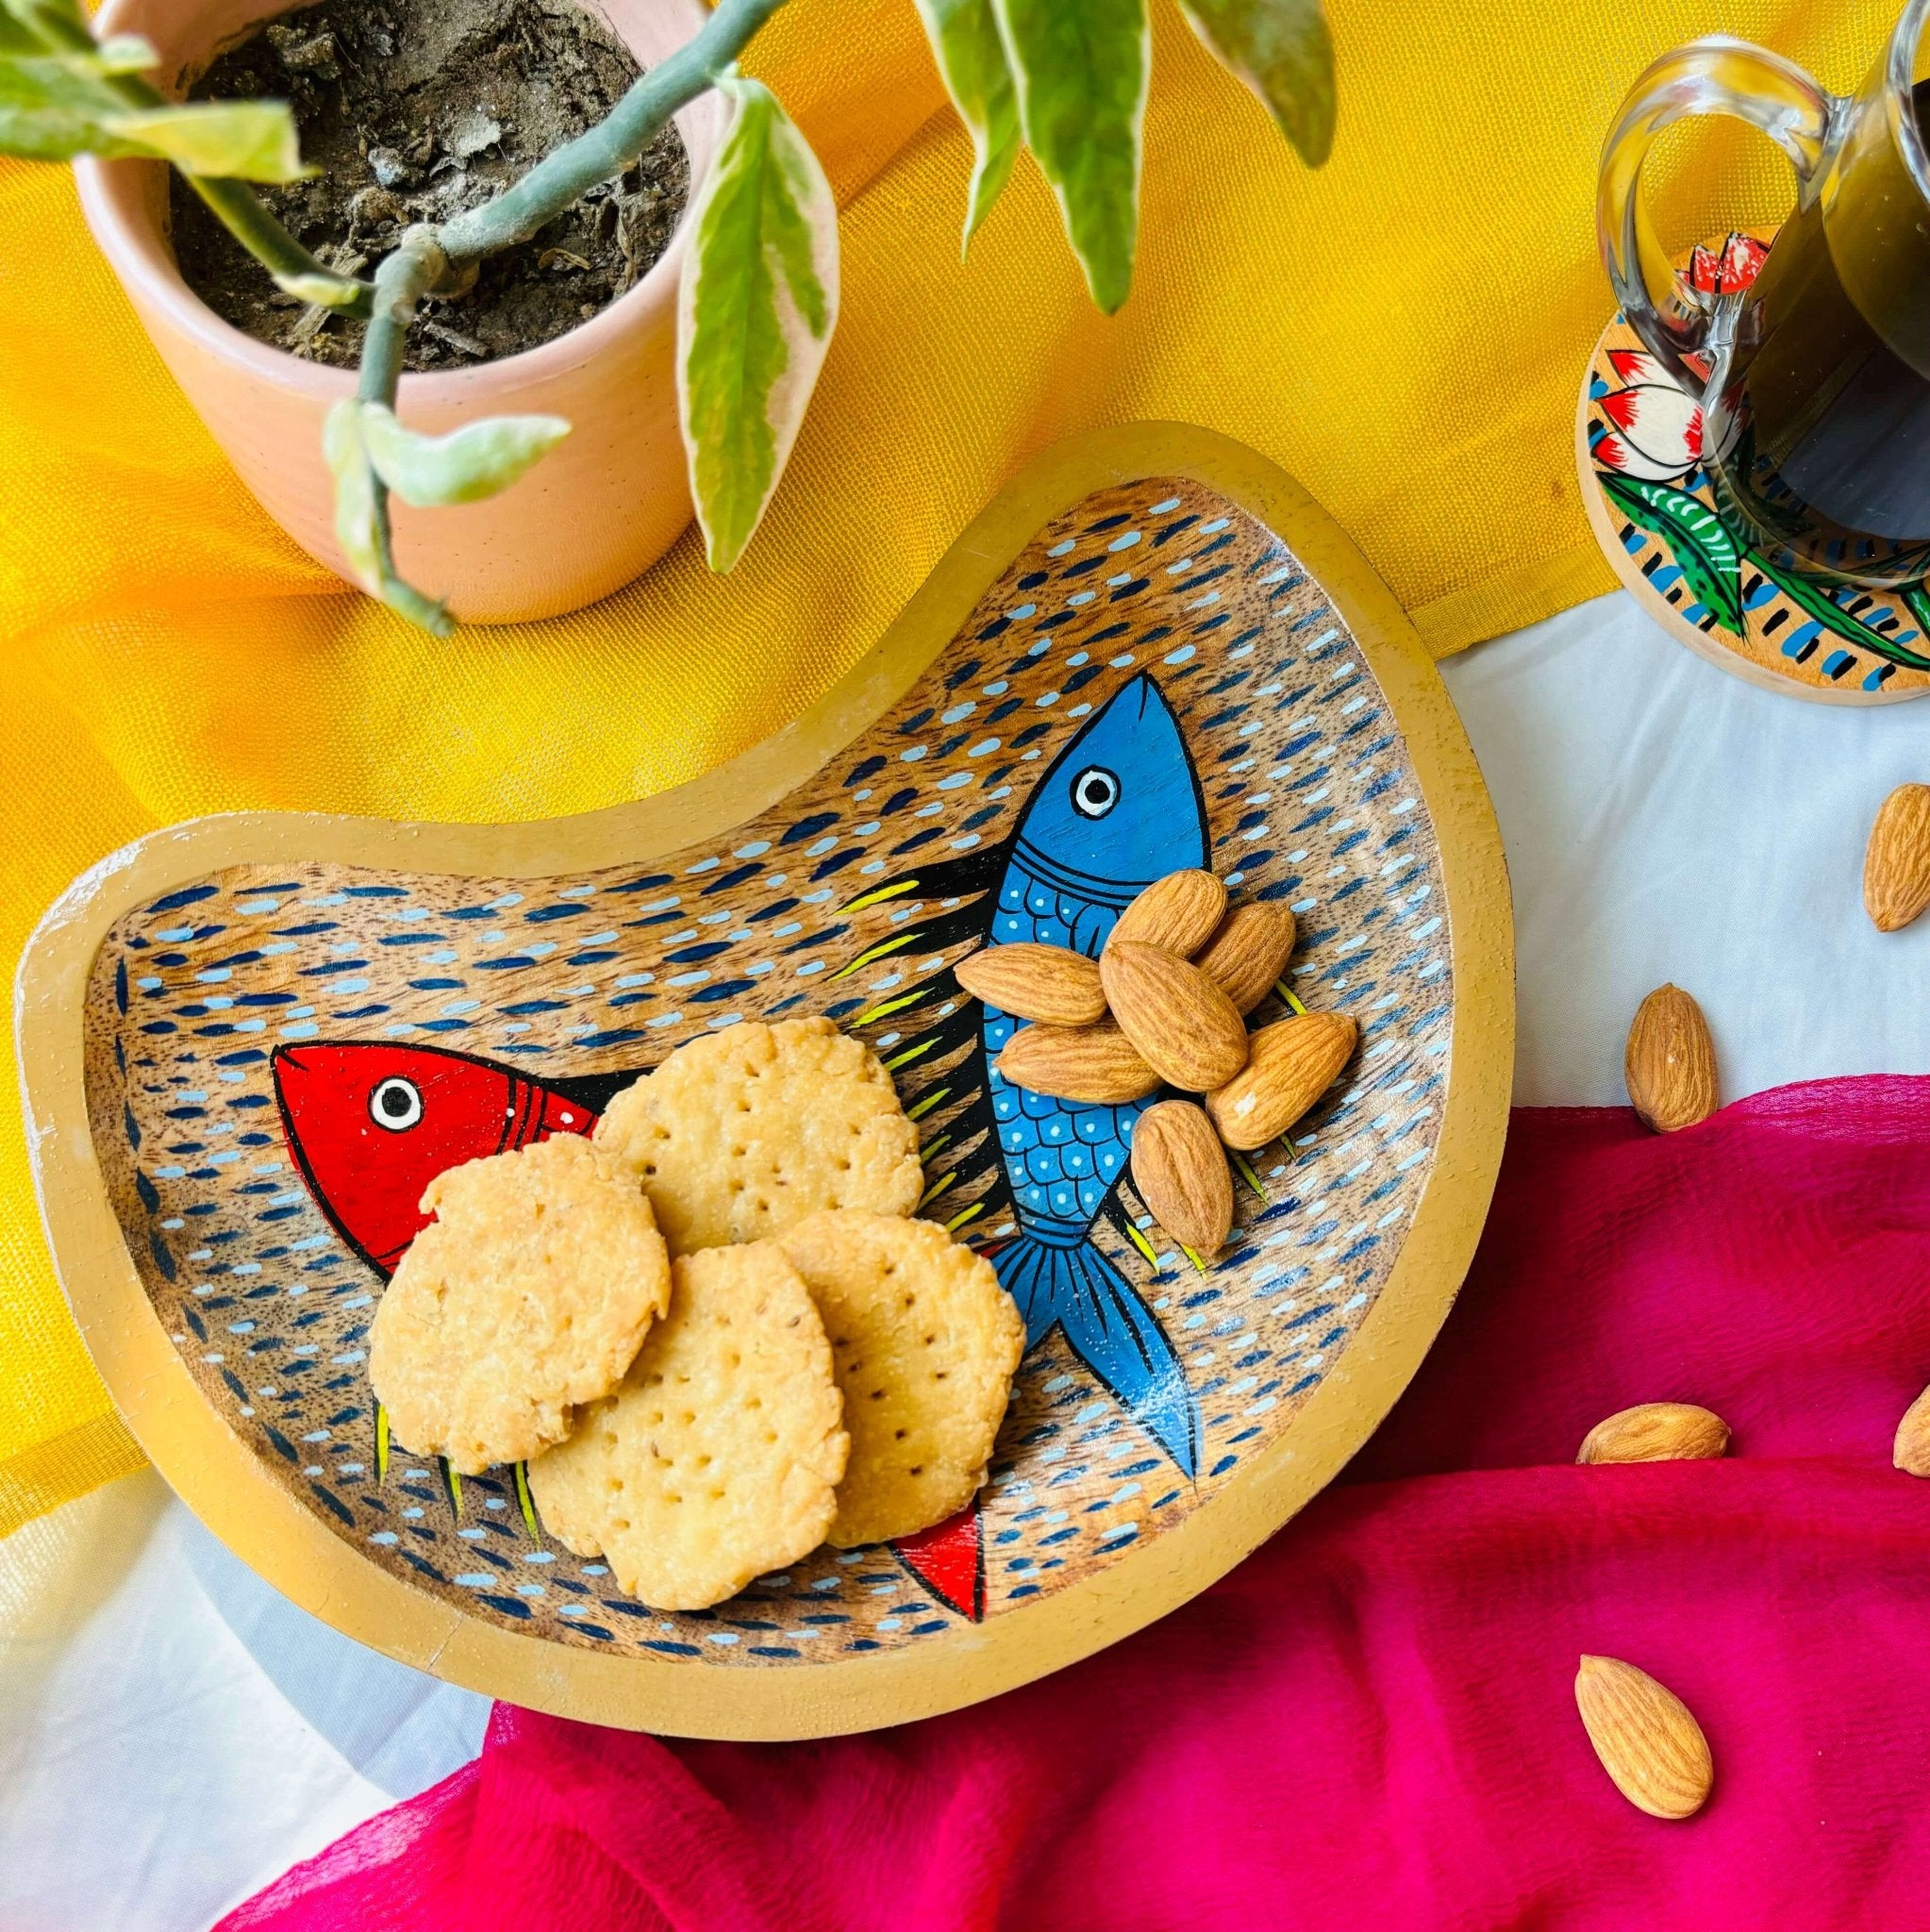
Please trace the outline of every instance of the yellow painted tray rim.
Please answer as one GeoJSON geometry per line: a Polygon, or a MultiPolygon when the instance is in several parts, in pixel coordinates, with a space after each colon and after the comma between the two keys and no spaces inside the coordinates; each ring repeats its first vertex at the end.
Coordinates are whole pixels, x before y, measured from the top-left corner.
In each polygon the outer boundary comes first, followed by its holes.
{"type": "Polygon", "coordinates": [[[401,824],[323,814],[241,813],[205,818],[146,836],[90,869],[50,908],[28,943],[16,978],[16,1036],[30,1159],[44,1225],[61,1284],[96,1365],[139,1443],[177,1493],[240,1558],[304,1609],[368,1646],[466,1688],[566,1717],[675,1735],[774,1740],[867,1730],[958,1707],[1060,1669],[1156,1621],[1218,1579],[1319,1492],[1363,1442],[1410,1379],[1450,1308],[1484,1224],[1506,1134],[1513,1065],[1513,938],[1508,883],[1497,826],[1472,752],[1433,662],[1404,613],[1353,544],[1292,478],[1241,443],[1194,426],[1152,423],[1094,431],[1057,444],[1023,470],[964,531],[882,639],[833,690],[794,723],[713,772],[656,798],[568,818],[509,825],[401,824]],[[1348,624],[1401,729],[1439,839],[1456,995],[1447,1090],[1435,1165],[1399,1257],[1350,1347],[1277,1442],[1181,1524],[1075,1586],[919,1647],[771,1671],[603,1655],[502,1629],[394,1579],[334,1536],[275,1484],[198,1391],[148,1301],[112,1210],[89,1128],[83,1079],[85,988],[95,954],[117,919],[175,888],[225,867],[298,859],[493,877],[537,876],[635,862],[724,831],[771,807],[855,739],[917,679],[1039,528],[1097,490],[1168,475],[1214,488],[1286,541],[1348,624]]]}

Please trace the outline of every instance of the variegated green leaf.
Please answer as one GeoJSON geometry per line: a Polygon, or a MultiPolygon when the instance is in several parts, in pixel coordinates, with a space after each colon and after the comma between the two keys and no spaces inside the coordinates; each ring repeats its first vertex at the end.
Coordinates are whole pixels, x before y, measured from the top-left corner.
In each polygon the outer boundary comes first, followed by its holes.
{"type": "Polygon", "coordinates": [[[0,55],[0,153],[34,159],[63,160],[84,153],[115,158],[145,154],[141,144],[110,133],[104,122],[120,108],[120,101],[98,76],[77,70],[67,58],[44,56],[14,57],[0,55]]]}
{"type": "Polygon", "coordinates": [[[117,35],[100,42],[94,57],[81,57],[101,73],[110,75],[137,74],[150,71],[158,64],[158,54],[151,42],[140,35],[117,35]]]}
{"type": "Polygon", "coordinates": [[[1320,0],[1181,0],[1182,9],[1201,39],[1268,107],[1280,128],[1308,166],[1319,167],[1331,152],[1336,110],[1333,42],[1320,0]]]}
{"type": "Polygon", "coordinates": [[[535,415],[482,419],[438,438],[408,430],[387,407],[372,403],[362,405],[360,432],[364,448],[379,477],[404,501],[423,508],[483,501],[507,488],[570,432],[570,423],[558,417],[535,415]]]}
{"type": "Polygon", "coordinates": [[[363,287],[352,278],[312,274],[285,275],[275,274],[273,278],[277,288],[305,303],[326,308],[345,308],[354,306],[363,287]]]}
{"type": "Polygon", "coordinates": [[[382,595],[383,575],[374,475],[362,440],[360,414],[363,406],[352,398],[344,398],[333,405],[324,420],[322,447],[335,484],[334,535],[347,563],[365,590],[377,596],[382,595]]]}
{"type": "Polygon", "coordinates": [[[168,106],[146,110],[118,112],[103,118],[108,133],[167,159],[187,175],[284,184],[314,172],[302,164],[293,117],[285,104],[265,100],[168,106]]]}
{"type": "Polygon", "coordinates": [[[1068,236],[1096,304],[1107,314],[1117,311],[1129,292],[1137,236],[1144,109],[1151,67],[1151,39],[1146,0],[991,0],[1009,69],[1014,77],[1024,137],[1059,202],[1068,236]]]}
{"type": "Polygon", "coordinates": [[[942,78],[973,143],[974,162],[961,244],[961,254],[1008,180],[1022,144],[1016,93],[998,32],[990,0],[915,0],[942,78]]]}
{"type": "Polygon", "coordinates": [[[840,294],[836,205],[820,163],[774,95],[759,83],[732,76],[719,84],[734,104],[733,118],[690,217],[690,243],[679,287],[677,386],[692,492],[711,570],[731,569],[757,525],[781,475],[835,326],[840,294]]]}
{"type": "Polygon", "coordinates": [[[61,46],[74,42],[76,28],[82,34],[89,34],[86,17],[77,0],[0,0],[0,13],[8,16],[30,33],[36,46],[61,46]]]}

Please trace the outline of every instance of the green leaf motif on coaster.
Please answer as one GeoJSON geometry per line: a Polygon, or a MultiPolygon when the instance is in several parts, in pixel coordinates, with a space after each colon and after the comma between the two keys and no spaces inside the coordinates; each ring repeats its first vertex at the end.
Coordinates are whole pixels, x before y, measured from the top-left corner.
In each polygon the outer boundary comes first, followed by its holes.
{"type": "Polygon", "coordinates": [[[1739,637],[1744,627],[1739,574],[1740,554],[1735,538],[1720,515],[1694,496],[1670,486],[1597,470],[1596,478],[1605,495],[1632,523],[1663,541],[1696,598],[1722,628],[1739,637]]]}
{"type": "Polygon", "coordinates": [[[419,508],[439,508],[485,500],[507,489],[570,432],[570,423],[558,417],[541,415],[485,418],[438,438],[407,429],[387,406],[366,402],[360,405],[360,436],[369,459],[379,478],[407,503],[419,508]]]}
{"type": "Polygon", "coordinates": [[[734,117],[690,218],[690,243],[680,284],[678,312],[678,392],[695,508],[712,571],[728,571],[740,558],[777,486],[835,328],[839,297],[837,211],[830,187],[814,154],[772,92],[758,82],[730,76],[718,84],[734,104],[734,117]]]}
{"type": "Polygon", "coordinates": [[[186,175],[272,183],[289,183],[316,172],[302,164],[293,117],[285,104],[264,100],[171,106],[138,111],[122,111],[104,118],[103,125],[110,134],[171,161],[186,175]]]}
{"type": "Polygon", "coordinates": [[[1320,0],[1181,0],[1182,10],[1199,37],[1268,107],[1279,127],[1307,165],[1321,167],[1331,152],[1337,112],[1333,42],[1320,0]]]}
{"type": "Polygon", "coordinates": [[[972,139],[975,157],[961,244],[961,255],[1009,178],[1022,144],[1017,99],[990,0],[915,0],[944,84],[972,139]]]}
{"type": "Polygon", "coordinates": [[[1107,315],[1118,311],[1129,293],[1137,239],[1144,110],[1151,68],[1151,38],[1146,0],[991,0],[1007,62],[1016,84],[1023,135],[1059,202],[1067,234],[1095,302],[1107,315]]]}
{"type": "MultiPolygon", "coordinates": [[[[1836,603],[1826,587],[1752,552],[1750,560],[1787,598],[1834,634],[1871,655],[1903,668],[1930,671],[1930,658],[1897,642],[1864,623],[1836,603]]],[[[1902,600],[1922,624],[1930,614],[1920,582],[1902,591],[1902,600]]]]}

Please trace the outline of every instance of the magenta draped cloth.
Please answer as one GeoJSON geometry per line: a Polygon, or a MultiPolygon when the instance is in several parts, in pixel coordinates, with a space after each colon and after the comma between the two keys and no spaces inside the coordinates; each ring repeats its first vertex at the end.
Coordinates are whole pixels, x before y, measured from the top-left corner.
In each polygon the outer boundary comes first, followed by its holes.
{"type": "Polygon", "coordinates": [[[1702,1126],[1659,1139],[1621,1109],[1518,1110],[1486,1240],[1455,1311],[1410,1391],[1339,1483],[1233,1574],[1166,1621],[1062,1674],[963,1712],[867,1736],[789,1745],[696,1743],[616,1733],[498,1706],[480,1760],[353,1833],[227,1917],[220,1932],[1245,1932],[1273,1927],[1557,1928],[1898,1927],[1930,1923],[1930,1487],[1890,1467],[1895,1424],[1930,1374],[1930,1079],[1873,1076],[1789,1087],[1735,1104],[1702,1126]],[[1580,1653],[1624,1657],[1672,1687],[1702,1721],[1717,1765],[1713,1797],[1692,1821],[1656,1822],[1619,1797],[1586,1742],[1571,1688],[1580,1653]],[[1581,1469],[1572,1460],[1585,1431],[1621,1407],[1661,1398],[1706,1404],[1735,1430],[1727,1460],[1581,1469]]]}

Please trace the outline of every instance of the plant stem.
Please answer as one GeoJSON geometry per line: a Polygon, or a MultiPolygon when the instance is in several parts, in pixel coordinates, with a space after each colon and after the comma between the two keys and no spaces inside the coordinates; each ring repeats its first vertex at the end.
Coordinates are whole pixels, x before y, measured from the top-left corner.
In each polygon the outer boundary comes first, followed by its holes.
{"type": "Polygon", "coordinates": [[[526,240],[576,202],[591,188],[628,169],[674,113],[712,87],[784,0],[721,0],[704,28],[688,43],[639,78],[602,123],[550,154],[521,180],[490,202],[456,217],[438,230],[438,239],[452,261],[459,262],[493,253],[526,240]]]}
{"type": "MultiPolygon", "coordinates": [[[[449,264],[432,228],[419,225],[406,231],[396,250],[382,261],[375,274],[373,310],[365,331],[358,387],[358,399],[393,408],[397,397],[408,334],[419,299],[445,275],[449,264]]],[[[394,563],[388,487],[372,472],[376,547],[382,600],[402,615],[438,636],[447,636],[455,625],[443,603],[424,596],[399,575],[394,563]]]]}

